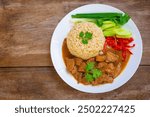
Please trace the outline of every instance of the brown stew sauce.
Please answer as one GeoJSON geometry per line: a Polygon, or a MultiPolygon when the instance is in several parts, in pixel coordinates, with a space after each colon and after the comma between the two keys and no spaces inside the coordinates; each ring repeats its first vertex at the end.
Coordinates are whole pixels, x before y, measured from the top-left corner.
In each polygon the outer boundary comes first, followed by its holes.
{"type": "Polygon", "coordinates": [[[67,69],[74,77],[77,81],[79,83],[81,83],[85,85],[97,85],[107,83],[112,83],[115,78],[123,71],[127,64],[130,57],[130,54],[128,53],[125,61],[122,61],[122,55],[121,51],[118,51],[113,49],[109,47],[106,48],[105,52],[103,52],[103,54],[89,59],[87,60],[83,60],[80,58],[73,56],[69,51],[67,47],[66,40],[66,38],[63,43],[62,49],[62,53],[65,64],[67,69]],[[96,68],[101,70],[103,74],[102,75],[102,76],[91,82],[86,81],[85,74],[85,67],[88,62],[95,62],[96,64],[96,68]]]}

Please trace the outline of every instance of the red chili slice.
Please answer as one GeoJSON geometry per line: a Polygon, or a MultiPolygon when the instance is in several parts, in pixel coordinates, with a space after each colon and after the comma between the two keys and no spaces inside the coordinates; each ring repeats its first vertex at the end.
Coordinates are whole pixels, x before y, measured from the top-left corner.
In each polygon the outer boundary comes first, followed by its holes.
{"type": "Polygon", "coordinates": [[[122,38],[110,37],[106,37],[106,40],[104,46],[104,50],[106,50],[106,45],[107,45],[111,47],[116,50],[122,51],[122,56],[124,61],[126,59],[127,53],[128,51],[131,55],[133,53],[128,49],[134,47],[135,45],[136,44],[130,45],[129,44],[135,39],[131,38],[126,39],[122,38]]]}

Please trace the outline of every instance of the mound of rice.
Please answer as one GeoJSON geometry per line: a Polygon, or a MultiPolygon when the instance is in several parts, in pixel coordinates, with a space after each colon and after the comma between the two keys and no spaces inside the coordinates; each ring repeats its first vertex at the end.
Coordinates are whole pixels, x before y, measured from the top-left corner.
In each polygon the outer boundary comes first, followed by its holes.
{"type": "Polygon", "coordinates": [[[71,54],[77,57],[81,58],[85,60],[90,58],[93,57],[94,57],[99,54],[99,51],[103,49],[104,44],[105,40],[102,30],[95,24],[90,22],[80,22],[82,23],[75,24],[71,30],[70,31],[67,37],[67,46],[71,54]],[[81,37],[79,37],[80,32],[89,32],[93,34],[92,37],[93,38],[88,41],[88,44],[83,44],[82,41],[81,37]]]}

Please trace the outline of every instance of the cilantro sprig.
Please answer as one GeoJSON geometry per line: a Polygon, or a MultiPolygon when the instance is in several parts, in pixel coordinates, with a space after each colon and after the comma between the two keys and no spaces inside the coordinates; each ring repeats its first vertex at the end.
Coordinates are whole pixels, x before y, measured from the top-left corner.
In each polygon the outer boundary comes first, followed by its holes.
{"type": "Polygon", "coordinates": [[[95,63],[96,62],[88,62],[85,68],[86,72],[88,72],[93,69],[94,69],[95,63]]]}
{"type": "Polygon", "coordinates": [[[92,73],[93,71],[93,78],[95,78],[95,79],[101,76],[102,74],[102,72],[98,69],[93,69],[92,73]]]}
{"type": "Polygon", "coordinates": [[[85,72],[85,77],[88,82],[91,82],[98,78],[102,76],[102,71],[101,71],[98,69],[94,68],[95,64],[95,62],[88,62],[85,68],[86,74],[85,72]]]}
{"type": "Polygon", "coordinates": [[[85,32],[85,33],[81,31],[79,34],[79,36],[82,40],[83,45],[84,44],[88,44],[88,40],[92,39],[93,34],[89,32],[85,32]]]}

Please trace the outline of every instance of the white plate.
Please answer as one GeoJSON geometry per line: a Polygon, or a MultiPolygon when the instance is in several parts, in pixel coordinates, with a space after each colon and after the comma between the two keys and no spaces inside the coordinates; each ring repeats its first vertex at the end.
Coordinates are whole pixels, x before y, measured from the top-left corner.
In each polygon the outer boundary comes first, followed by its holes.
{"type": "Polygon", "coordinates": [[[70,73],[67,72],[66,67],[63,60],[62,55],[62,46],[64,38],[66,37],[68,33],[72,26],[70,22],[71,16],[72,14],[81,13],[108,12],[119,12],[123,13],[122,11],[118,9],[111,6],[100,4],[92,4],[88,5],[82,6],[74,10],[69,13],[60,21],[55,30],[52,37],[51,42],[51,46],[50,51],[53,64],[56,70],[59,75],[67,84],[76,89],[83,92],[94,93],[101,93],[110,91],[120,87],[121,86],[127,82],[133,75],[137,69],[140,63],[142,55],[142,41],[140,33],[137,27],[134,22],[130,19],[129,21],[124,27],[128,29],[132,32],[134,40],[134,42],[136,45],[132,50],[133,54],[130,58],[130,59],[124,71],[116,78],[115,79],[113,83],[109,84],[105,84],[97,86],[89,86],[81,84],[78,84],[77,82],[70,73]]]}

